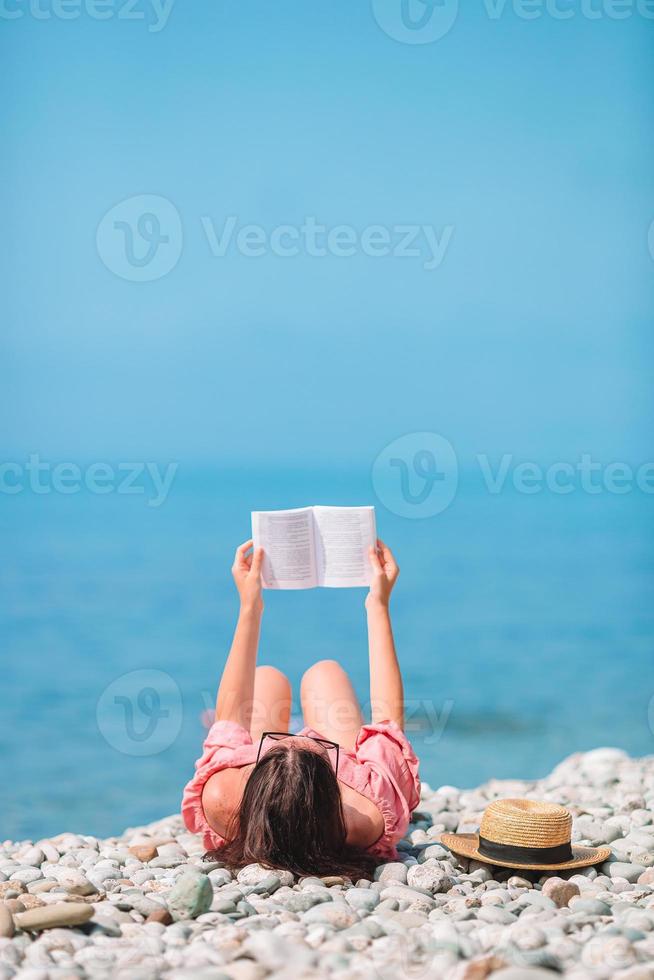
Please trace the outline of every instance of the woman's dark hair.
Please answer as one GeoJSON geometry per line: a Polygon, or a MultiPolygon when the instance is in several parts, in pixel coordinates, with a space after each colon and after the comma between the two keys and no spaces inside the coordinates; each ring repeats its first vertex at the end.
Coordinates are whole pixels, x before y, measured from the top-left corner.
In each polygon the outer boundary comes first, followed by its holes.
{"type": "Polygon", "coordinates": [[[287,870],[298,876],[341,874],[356,880],[363,877],[371,877],[377,861],[366,851],[346,844],[346,828],[338,781],[329,760],[321,753],[296,745],[275,747],[262,756],[250,775],[245,786],[241,804],[232,821],[225,845],[212,854],[230,868],[238,869],[252,863],[258,863],[265,867],[287,870]]]}

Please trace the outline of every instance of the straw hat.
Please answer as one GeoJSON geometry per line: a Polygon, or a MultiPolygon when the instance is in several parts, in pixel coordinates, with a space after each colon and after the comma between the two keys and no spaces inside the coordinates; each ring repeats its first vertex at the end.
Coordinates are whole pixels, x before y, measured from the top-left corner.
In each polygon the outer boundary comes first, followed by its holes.
{"type": "Polygon", "coordinates": [[[571,844],[572,817],[568,810],[558,804],[522,799],[505,799],[492,802],[485,810],[481,822],[479,834],[463,833],[442,833],[440,839],[441,843],[458,855],[493,865],[530,870],[554,871],[588,866],[605,861],[611,853],[609,847],[587,847],[571,844]]]}

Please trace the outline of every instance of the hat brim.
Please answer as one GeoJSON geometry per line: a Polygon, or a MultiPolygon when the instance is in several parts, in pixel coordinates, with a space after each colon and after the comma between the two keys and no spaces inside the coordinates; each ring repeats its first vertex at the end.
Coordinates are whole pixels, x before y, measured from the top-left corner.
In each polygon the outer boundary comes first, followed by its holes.
{"type": "Polygon", "coordinates": [[[585,867],[604,862],[609,858],[612,850],[608,847],[587,847],[579,845],[572,845],[573,859],[562,863],[542,865],[538,864],[522,864],[514,861],[506,862],[490,859],[478,852],[479,835],[471,833],[460,834],[450,833],[441,833],[440,842],[451,851],[457,855],[489,865],[526,870],[535,870],[552,872],[557,871],[585,867]]]}

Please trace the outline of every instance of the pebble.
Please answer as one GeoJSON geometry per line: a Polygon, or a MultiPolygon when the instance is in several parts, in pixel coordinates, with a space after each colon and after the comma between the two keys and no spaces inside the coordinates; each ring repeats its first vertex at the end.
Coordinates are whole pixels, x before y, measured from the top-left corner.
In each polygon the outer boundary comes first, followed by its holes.
{"type": "Polygon", "coordinates": [[[81,925],[91,919],[95,913],[92,905],[69,902],[67,903],[59,903],[29,910],[25,912],[16,914],[13,918],[16,926],[22,930],[31,931],[39,931],[56,927],[81,925]]]}
{"type": "Polygon", "coordinates": [[[210,910],[213,897],[213,889],[207,876],[199,872],[193,872],[189,871],[181,876],[171,890],[168,899],[168,906],[174,919],[179,920],[192,919],[210,910]]]}
{"type": "Polygon", "coordinates": [[[382,900],[381,900],[378,906],[378,911],[396,911],[400,909],[400,904],[398,900],[393,898],[387,898],[382,900]]]}
{"type": "Polygon", "coordinates": [[[12,881],[20,882],[25,885],[43,878],[44,877],[43,873],[39,868],[29,867],[23,867],[13,872],[10,876],[9,880],[12,881]]]}
{"type": "Polygon", "coordinates": [[[404,863],[396,862],[390,862],[380,866],[375,871],[374,880],[383,882],[394,881],[402,883],[407,883],[408,869],[404,863]]]}
{"type": "Polygon", "coordinates": [[[564,908],[568,906],[571,899],[580,895],[580,888],[575,884],[556,877],[552,877],[543,883],[542,894],[551,899],[558,908],[564,908]]]}
{"type": "MultiPolygon", "coordinates": [[[[237,875],[237,881],[244,886],[257,885],[270,876],[271,870],[257,864],[253,864],[245,867],[240,870],[237,875]]],[[[293,884],[294,878],[290,872],[281,870],[276,870],[275,874],[280,880],[281,884],[288,885],[293,884]]],[[[322,886],[324,884],[318,879],[312,879],[322,886]]]]}
{"type": "Polygon", "coordinates": [[[275,895],[275,905],[280,905],[287,911],[293,913],[302,913],[307,911],[324,900],[321,895],[312,892],[308,891],[290,891],[287,893],[278,891],[275,895]]]}
{"type": "Polygon", "coordinates": [[[478,918],[490,923],[511,924],[517,921],[518,917],[513,913],[503,908],[496,906],[483,906],[478,913],[478,918]]]}
{"type": "Polygon", "coordinates": [[[408,870],[407,879],[407,884],[412,887],[421,888],[433,893],[446,891],[452,880],[444,873],[439,864],[429,862],[413,866],[408,870]]]}
{"type": "Polygon", "coordinates": [[[356,910],[362,910],[366,912],[370,912],[379,905],[380,901],[379,894],[375,891],[369,889],[351,888],[345,894],[345,899],[352,908],[356,910]]]}
{"type": "Polygon", "coordinates": [[[527,879],[520,876],[515,875],[508,878],[507,885],[509,889],[533,889],[533,883],[527,879]]]}
{"type": "Polygon", "coordinates": [[[476,881],[487,882],[492,880],[492,873],[489,866],[475,861],[469,861],[469,873],[476,881]]]}
{"type": "Polygon", "coordinates": [[[57,882],[49,879],[43,879],[32,883],[31,882],[27,889],[30,894],[36,895],[50,891],[57,887],[57,882]]]}
{"type": "Polygon", "coordinates": [[[544,909],[552,909],[556,908],[555,902],[549,897],[541,891],[532,890],[532,891],[521,893],[516,902],[518,907],[525,908],[529,906],[544,909]]]}
{"type": "Polygon", "coordinates": [[[446,849],[439,844],[431,844],[422,849],[418,859],[419,863],[433,858],[439,860],[447,860],[451,854],[446,849]]]}
{"type": "Polygon", "coordinates": [[[581,898],[573,898],[569,901],[569,907],[573,913],[580,913],[586,915],[597,915],[602,916],[610,914],[611,910],[610,906],[599,900],[580,897],[581,898]]]}
{"type": "Polygon", "coordinates": [[[22,908],[17,910],[20,911],[40,907],[46,904],[43,900],[38,897],[38,895],[34,895],[27,893],[29,894],[22,894],[19,900],[9,900],[17,902],[22,908]]]}
{"type": "Polygon", "coordinates": [[[159,855],[156,846],[145,844],[140,845],[133,845],[128,848],[128,850],[135,858],[143,863],[149,862],[159,855]]]}
{"type": "Polygon", "coordinates": [[[219,887],[222,885],[226,884],[232,880],[231,872],[225,868],[217,868],[219,869],[214,869],[208,872],[208,877],[212,883],[213,887],[219,887]]]}
{"type": "Polygon", "coordinates": [[[281,877],[276,873],[270,872],[256,884],[245,886],[244,890],[246,894],[252,894],[261,895],[274,893],[281,885],[281,877]]]}
{"type": "Polygon", "coordinates": [[[625,839],[631,843],[632,842],[640,846],[644,849],[650,851],[654,850],[654,833],[651,829],[644,831],[642,830],[632,829],[625,839]]]}
{"type": "Polygon", "coordinates": [[[387,912],[380,913],[382,920],[384,931],[388,934],[393,933],[403,935],[408,930],[421,927],[428,921],[427,916],[418,912],[400,910],[391,914],[387,912]]]}
{"type": "Polygon", "coordinates": [[[405,907],[409,906],[426,911],[430,911],[437,907],[436,902],[433,897],[411,888],[397,884],[386,887],[381,894],[382,899],[393,898],[405,903],[405,907]]]}
{"type": "Polygon", "coordinates": [[[9,911],[12,915],[18,912],[26,911],[26,908],[22,901],[18,899],[6,899],[3,904],[5,909],[9,911]]]}
{"type": "Polygon", "coordinates": [[[237,902],[227,898],[221,898],[220,895],[215,895],[210,906],[210,911],[213,913],[230,914],[237,911],[237,902]]]}
{"type": "Polygon", "coordinates": [[[186,857],[175,852],[174,854],[164,855],[159,854],[149,862],[149,866],[164,869],[172,869],[186,863],[186,857]]]}
{"type": "Polygon", "coordinates": [[[138,888],[129,888],[122,891],[120,897],[121,907],[134,909],[140,914],[147,918],[151,914],[162,908],[160,903],[145,895],[138,888]]]}
{"type": "MultiPolygon", "coordinates": [[[[42,864],[46,857],[42,848],[35,846],[28,846],[27,848],[18,852],[17,857],[21,862],[23,864],[27,866],[38,867],[42,864]]],[[[57,859],[58,855],[55,855],[55,860],[57,859]]]]}
{"type": "Polygon", "coordinates": [[[543,947],[547,941],[546,933],[541,929],[537,927],[524,924],[520,920],[511,928],[510,933],[511,940],[517,948],[524,950],[531,950],[543,947]]]}
{"type": "Polygon", "coordinates": [[[302,915],[303,921],[310,923],[325,923],[336,929],[343,929],[354,924],[358,921],[358,917],[354,911],[350,909],[345,905],[330,903],[322,903],[319,905],[315,906],[302,915]]]}
{"type": "Polygon", "coordinates": [[[519,967],[517,966],[500,969],[492,973],[493,980],[552,980],[556,975],[550,970],[542,969],[535,967],[519,967]]]}
{"type": "Polygon", "coordinates": [[[636,882],[640,876],[646,869],[641,865],[617,861],[608,864],[608,872],[611,878],[624,878],[628,883],[636,882]]]}
{"type": "Polygon", "coordinates": [[[14,920],[10,909],[4,904],[0,904],[0,938],[10,938],[14,935],[15,929],[14,920]]]}

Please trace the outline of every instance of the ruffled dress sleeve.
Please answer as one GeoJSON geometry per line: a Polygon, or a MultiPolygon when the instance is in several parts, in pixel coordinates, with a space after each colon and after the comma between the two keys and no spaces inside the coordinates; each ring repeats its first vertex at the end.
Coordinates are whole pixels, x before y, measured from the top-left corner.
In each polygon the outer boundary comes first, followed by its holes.
{"type": "Polygon", "coordinates": [[[217,721],[211,727],[204,741],[202,754],[195,764],[195,775],[184,788],[181,810],[185,825],[192,833],[202,833],[204,845],[208,850],[216,849],[224,845],[224,838],[211,828],[206,818],[202,803],[202,795],[205,784],[213,774],[227,768],[234,768],[249,764],[254,761],[252,757],[253,744],[249,732],[238,723],[231,721],[217,721]]]}
{"type": "Polygon", "coordinates": [[[420,798],[419,762],[408,739],[400,727],[393,720],[362,726],[357,737],[355,751],[356,761],[363,765],[366,771],[368,794],[378,806],[384,816],[385,832],[370,850],[375,854],[388,859],[396,856],[396,844],[407,832],[412,811],[418,806],[420,798]]]}

